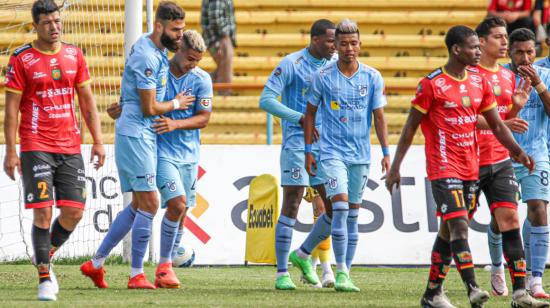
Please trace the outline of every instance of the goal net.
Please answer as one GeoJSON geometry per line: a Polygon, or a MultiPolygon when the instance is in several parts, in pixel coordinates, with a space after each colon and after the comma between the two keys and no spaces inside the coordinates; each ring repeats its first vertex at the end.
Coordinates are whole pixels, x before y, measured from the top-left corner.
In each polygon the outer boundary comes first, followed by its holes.
{"type": "MultiPolygon", "coordinates": [[[[105,166],[97,171],[93,169],[89,156],[92,140],[82,120],[81,129],[83,137],[82,153],[86,164],[87,194],[86,209],[83,218],[67,243],[56,253],[56,257],[72,257],[92,255],[107,231],[110,224],[122,207],[122,197],[114,164],[114,123],[104,112],[109,104],[118,100],[120,79],[122,75],[124,50],[124,0],[55,0],[62,7],[61,14],[64,26],[62,41],[78,46],[84,52],[93,81],[93,93],[100,112],[107,157],[105,166]]],[[[29,258],[32,254],[32,246],[30,235],[32,224],[32,211],[24,209],[24,198],[21,179],[10,181],[3,171],[0,176],[0,261],[29,258]]],[[[0,97],[3,112],[0,116],[3,122],[4,116],[3,111],[5,107],[3,81],[9,57],[14,49],[35,39],[36,35],[33,30],[30,10],[34,0],[0,0],[0,68],[3,76],[0,97]]],[[[0,159],[3,163],[5,152],[4,137],[1,133],[0,152],[0,159]]],[[[123,248],[119,245],[113,253],[120,254],[123,248]]],[[[56,208],[53,217],[58,215],[56,208]]]]}

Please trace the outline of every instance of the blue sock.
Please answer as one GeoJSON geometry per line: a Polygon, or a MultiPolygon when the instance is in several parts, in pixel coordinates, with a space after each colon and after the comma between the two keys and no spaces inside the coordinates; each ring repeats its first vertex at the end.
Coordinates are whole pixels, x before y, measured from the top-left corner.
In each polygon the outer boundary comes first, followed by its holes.
{"type": "Polygon", "coordinates": [[[317,220],[312,229],[303,243],[300,248],[303,252],[310,255],[314,249],[318,246],[320,242],[328,238],[331,233],[331,229],[332,219],[323,213],[317,220]]]}
{"type": "Polygon", "coordinates": [[[138,209],[137,212],[136,217],[132,226],[132,250],[131,248],[132,255],[131,266],[135,269],[143,268],[143,262],[147,248],[149,243],[154,215],[145,211],[138,209]]]}
{"type": "Polygon", "coordinates": [[[111,251],[124,237],[130,230],[134,221],[136,215],[136,211],[132,208],[131,203],[121,211],[119,213],[109,228],[107,235],[104,238],[95,255],[94,254],[94,259],[102,259],[98,267],[101,267],[105,258],[109,255],[111,251]]]}
{"type": "Polygon", "coordinates": [[[179,221],[171,221],[164,215],[161,225],[160,253],[160,257],[159,264],[167,263],[172,261],[172,251],[174,246],[174,242],[178,232],[179,226],[180,225],[179,221]]]}
{"type": "Polygon", "coordinates": [[[277,261],[277,273],[286,273],[288,270],[288,260],[292,237],[293,230],[296,220],[283,215],[281,215],[278,220],[276,227],[275,234],[275,249],[277,261]]]}
{"type": "MultiPolygon", "coordinates": [[[[182,236],[184,233],[184,228],[182,227],[180,228],[178,228],[176,236],[174,240],[172,251],[172,259],[176,256],[177,252],[177,250],[179,247],[181,240],[182,236]]],[[[181,227],[181,224],[180,225],[181,227]]]]}
{"type": "Polygon", "coordinates": [[[530,245],[531,251],[531,259],[532,277],[542,277],[544,271],[548,253],[548,245],[549,231],[548,226],[532,226],[531,229],[530,245]]]}
{"type": "Polygon", "coordinates": [[[345,266],[347,245],[348,244],[347,227],[347,220],[349,207],[348,202],[338,201],[333,203],[333,213],[331,233],[332,237],[333,248],[337,265],[337,268],[343,265],[345,266]]]}
{"type": "Polygon", "coordinates": [[[502,257],[503,253],[502,238],[502,233],[495,233],[492,229],[490,224],[487,231],[489,252],[491,259],[493,271],[494,270],[502,268],[502,257]]]}
{"type": "Polygon", "coordinates": [[[358,231],[358,222],[357,224],[358,219],[359,209],[349,209],[347,223],[348,241],[346,255],[346,266],[350,271],[353,260],[357,246],[359,236],[358,231]]]}
{"type": "Polygon", "coordinates": [[[531,260],[530,245],[530,241],[531,225],[530,221],[526,218],[522,227],[522,234],[526,264],[526,271],[529,272],[531,271],[531,260]]]}

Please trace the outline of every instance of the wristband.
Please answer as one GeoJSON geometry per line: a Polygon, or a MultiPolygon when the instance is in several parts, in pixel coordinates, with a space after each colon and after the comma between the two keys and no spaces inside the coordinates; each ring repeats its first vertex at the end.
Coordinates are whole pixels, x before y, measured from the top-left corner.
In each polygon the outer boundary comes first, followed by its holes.
{"type": "Polygon", "coordinates": [[[535,86],[535,91],[536,89],[537,94],[540,94],[547,90],[547,88],[543,82],[541,82],[535,86]]]}
{"type": "Polygon", "coordinates": [[[383,156],[390,156],[390,152],[389,147],[382,147],[382,150],[383,156]]]}
{"type": "Polygon", "coordinates": [[[312,153],[312,144],[305,144],[305,151],[306,155],[308,153],[312,153]]]}
{"type": "Polygon", "coordinates": [[[176,109],[180,109],[180,104],[179,100],[175,99],[174,99],[171,101],[173,105],[173,109],[176,110],[176,109]]]}

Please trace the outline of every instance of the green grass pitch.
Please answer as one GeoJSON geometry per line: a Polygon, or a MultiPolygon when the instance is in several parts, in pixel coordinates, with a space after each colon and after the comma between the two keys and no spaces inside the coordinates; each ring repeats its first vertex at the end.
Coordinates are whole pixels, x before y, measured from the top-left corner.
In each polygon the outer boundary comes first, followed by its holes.
{"type": "MultiPolygon", "coordinates": [[[[130,266],[124,265],[110,265],[106,266],[109,289],[101,290],[95,288],[89,279],[81,275],[77,265],[56,265],[55,269],[61,289],[57,302],[37,302],[36,297],[37,277],[34,267],[30,265],[10,265],[2,264],[0,268],[0,307],[148,307],[152,306],[173,307],[221,307],[232,306],[263,307],[268,306],[291,307],[349,307],[419,307],[419,300],[425,286],[428,272],[428,268],[352,268],[352,279],[363,290],[359,293],[337,293],[331,289],[310,289],[299,282],[299,273],[291,267],[291,276],[299,288],[295,291],[276,291],[274,287],[275,267],[198,267],[175,270],[182,283],[182,289],[132,290],[125,289],[130,266]]],[[[464,288],[456,269],[452,267],[445,284],[448,296],[457,307],[469,307],[464,288]]],[[[486,307],[510,307],[510,297],[502,298],[492,297],[486,307]]],[[[489,291],[489,273],[476,268],[477,278],[482,287],[489,291]]],[[[153,281],[155,267],[147,266],[145,271],[149,278],[153,281]]],[[[550,289],[549,285],[545,285],[546,289],[550,289]]]]}

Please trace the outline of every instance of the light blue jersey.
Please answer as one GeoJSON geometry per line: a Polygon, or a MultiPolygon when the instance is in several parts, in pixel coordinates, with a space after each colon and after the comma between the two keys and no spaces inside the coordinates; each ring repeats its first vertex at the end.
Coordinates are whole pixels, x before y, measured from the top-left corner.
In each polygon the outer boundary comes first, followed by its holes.
{"type": "Polygon", "coordinates": [[[120,101],[122,108],[122,113],[116,122],[116,133],[120,135],[135,137],[144,137],[150,139],[156,138],[156,134],[151,127],[153,117],[144,117],[141,108],[141,102],[138,90],[145,90],[156,89],[156,102],[162,101],[165,95],[165,88],[169,66],[167,55],[167,50],[162,50],[156,47],[149,37],[149,33],[139,38],[133,46],[129,56],[126,61],[121,84],[121,96],[120,101]]]}
{"type": "MultiPolygon", "coordinates": [[[[527,102],[518,115],[518,117],[525,120],[529,123],[529,130],[523,134],[513,133],[514,138],[523,149],[529,155],[537,162],[545,162],[549,161],[548,153],[547,140],[548,116],[545,111],[543,104],[537,92],[533,89],[527,102]]],[[[537,66],[533,66],[537,72],[541,80],[545,85],[550,86],[550,70],[537,66]]],[[[516,75],[516,85],[518,84],[520,76],[516,75]]],[[[505,67],[511,69],[510,64],[506,64],[505,67]]],[[[520,164],[514,163],[514,166],[520,166],[520,164]]]]}
{"type": "MultiPolygon", "coordinates": [[[[195,115],[199,111],[206,111],[211,112],[212,108],[212,101],[213,93],[211,75],[197,67],[177,79],[170,71],[166,91],[166,95],[164,99],[165,101],[175,98],[178,93],[184,92],[184,95],[191,95],[195,96],[195,102],[186,110],[174,110],[164,115],[175,120],[188,118],[195,115]]],[[[200,133],[200,129],[193,129],[191,130],[175,130],[171,132],[158,135],[157,141],[158,153],[159,159],[167,159],[175,163],[195,163],[199,161],[200,133]]]]}
{"type": "MultiPolygon", "coordinates": [[[[327,61],[325,58],[320,60],[315,58],[309,53],[307,47],[283,58],[280,64],[276,67],[267,81],[265,86],[272,90],[281,96],[281,103],[288,107],[300,113],[304,114],[306,109],[305,93],[310,86],[314,73],[322,67],[334,60],[327,61]]],[[[282,149],[295,149],[304,150],[304,139],[303,130],[300,125],[283,119],[282,122],[283,140],[282,149]]],[[[320,119],[317,119],[316,126],[320,133],[320,119]]]]}
{"type": "Polygon", "coordinates": [[[346,77],[338,68],[336,61],[321,69],[314,78],[307,95],[307,101],[320,109],[316,113],[321,115],[323,130],[320,141],[320,160],[337,159],[350,164],[370,164],[370,130],[372,122],[372,111],[387,105],[384,89],[384,84],[381,74],[375,69],[361,63],[356,73],[350,77],[346,77]]]}
{"type": "MultiPolygon", "coordinates": [[[[545,57],[545,58],[539,60],[534,63],[534,65],[546,68],[546,69],[550,69],[550,59],[549,57],[545,57]]],[[[550,121],[548,121],[547,130],[547,137],[546,142],[547,140],[547,146],[549,150],[550,151],[550,121]]],[[[547,83],[547,87],[549,86],[547,83]]],[[[549,153],[550,156],[550,152],[549,153]]]]}

